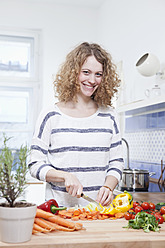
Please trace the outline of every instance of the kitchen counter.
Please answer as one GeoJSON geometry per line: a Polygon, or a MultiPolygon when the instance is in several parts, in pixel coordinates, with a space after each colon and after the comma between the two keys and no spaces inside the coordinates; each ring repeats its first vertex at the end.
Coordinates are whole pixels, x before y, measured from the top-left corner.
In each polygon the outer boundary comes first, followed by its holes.
{"type": "Polygon", "coordinates": [[[153,192],[155,193],[151,192],[131,192],[131,193],[133,197],[134,201],[140,201],[138,202],[144,201],[148,201],[152,202],[156,204],[160,202],[165,202],[165,192],[153,192]]]}
{"type": "MultiPolygon", "coordinates": [[[[124,219],[118,219],[116,220],[103,220],[85,221],[81,221],[86,229],[86,230],[77,231],[73,232],[61,232],[55,231],[48,234],[42,234],[32,235],[31,240],[25,243],[17,244],[9,244],[0,242],[0,247],[3,248],[9,247],[16,248],[61,248],[59,247],[68,248],[120,248],[118,247],[131,248],[129,247],[138,248],[142,247],[151,248],[165,248],[165,222],[161,226],[160,232],[154,232],[146,233],[142,230],[138,230],[123,228],[129,222],[124,219]]],[[[143,201],[152,201],[155,203],[161,202],[165,200],[165,193],[132,193],[134,200],[143,201]]]]}

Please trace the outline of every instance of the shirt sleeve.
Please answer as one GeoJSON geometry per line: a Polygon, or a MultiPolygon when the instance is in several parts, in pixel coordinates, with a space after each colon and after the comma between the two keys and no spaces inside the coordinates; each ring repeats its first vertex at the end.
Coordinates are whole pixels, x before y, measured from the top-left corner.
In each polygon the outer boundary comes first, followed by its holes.
{"type": "Polygon", "coordinates": [[[47,161],[47,156],[50,142],[51,128],[51,117],[56,114],[54,111],[50,111],[46,112],[47,111],[42,111],[39,116],[37,120],[33,137],[30,149],[29,164],[28,164],[31,176],[38,179],[42,181],[46,181],[46,175],[49,170],[53,168],[53,165],[49,164],[47,161]]]}
{"type": "Polygon", "coordinates": [[[111,175],[117,178],[118,181],[120,181],[122,176],[122,172],[124,168],[123,151],[122,147],[122,143],[120,131],[119,126],[118,115],[116,111],[117,110],[113,110],[113,115],[112,113],[111,118],[113,121],[113,133],[110,148],[110,158],[107,171],[107,176],[110,175],[111,175]]]}

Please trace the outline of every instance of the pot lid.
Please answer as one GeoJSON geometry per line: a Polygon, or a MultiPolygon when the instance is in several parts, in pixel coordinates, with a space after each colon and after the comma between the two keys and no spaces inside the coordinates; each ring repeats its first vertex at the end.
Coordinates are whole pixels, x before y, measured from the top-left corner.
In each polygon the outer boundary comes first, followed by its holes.
{"type": "Polygon", "coordinates": [[[125,173],[129,173],[142,174],[140,173],[146,174],[144,173],[148,174],[150,172],[148,170],[136,169],[124,169],[123,172],[125,173]]]}

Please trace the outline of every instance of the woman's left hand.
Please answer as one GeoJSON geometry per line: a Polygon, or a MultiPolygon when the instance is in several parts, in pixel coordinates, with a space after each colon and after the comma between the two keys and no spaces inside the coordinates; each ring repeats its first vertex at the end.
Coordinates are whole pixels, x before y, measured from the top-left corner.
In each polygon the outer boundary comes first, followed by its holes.
{"type": "Polygon", "coordinates": [[[103,206],[107,206],[112,202],[113,198],[113,192],[109,190],[109,189],[105,187],[101,187],[98,193],[96,200],[98,202],[103,206]]]}

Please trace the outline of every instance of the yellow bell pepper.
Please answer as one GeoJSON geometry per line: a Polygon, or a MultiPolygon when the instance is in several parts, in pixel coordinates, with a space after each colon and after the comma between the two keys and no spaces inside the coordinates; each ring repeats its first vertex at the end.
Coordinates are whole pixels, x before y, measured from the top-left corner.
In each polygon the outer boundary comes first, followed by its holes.
{"type": "Polygon", "coordinates": [[[126,191],[123,192],[125,193],[122,193],[116,196],[112,203],[114,204],[116,210],[117,210],[124,213],[125,212],[126,212],[131,208],[133,207],[133,199],[131,194],[126,191]]]}

